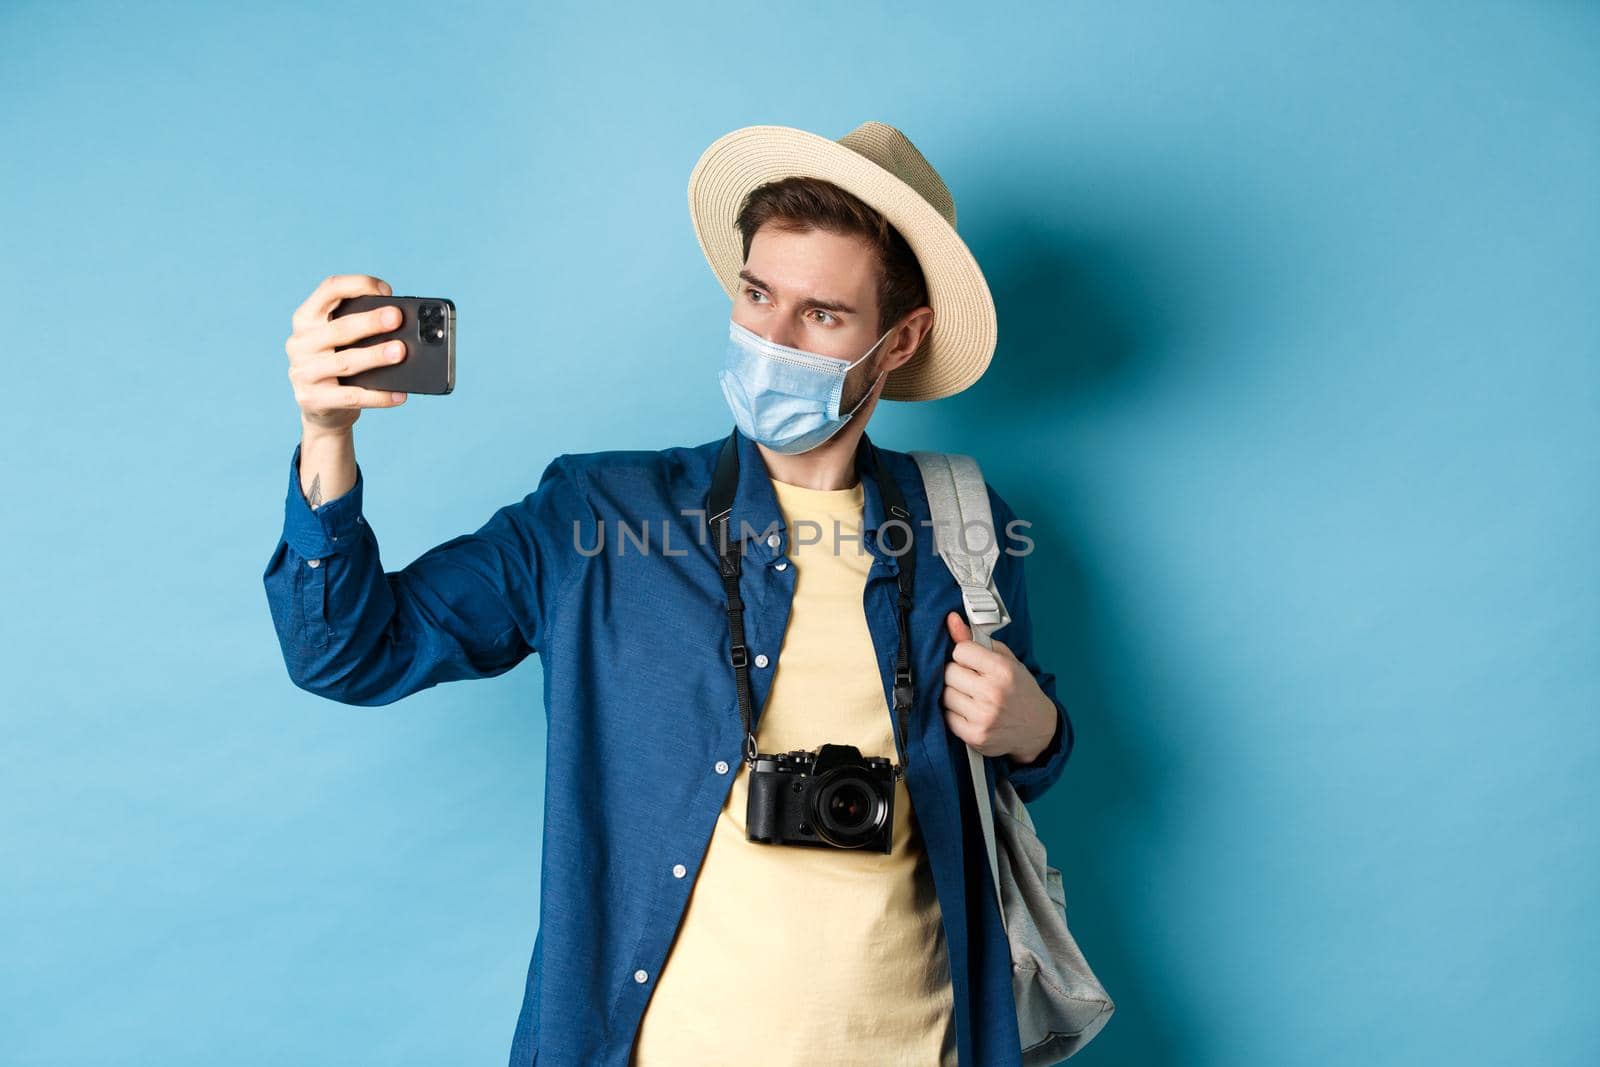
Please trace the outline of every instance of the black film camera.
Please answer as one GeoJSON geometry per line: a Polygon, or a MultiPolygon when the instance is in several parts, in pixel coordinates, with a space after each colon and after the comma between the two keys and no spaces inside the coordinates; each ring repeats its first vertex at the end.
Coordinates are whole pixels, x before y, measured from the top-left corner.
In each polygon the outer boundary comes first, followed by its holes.
{"type": "Polygon", "coordinates": [[[863,757],[855,746],[824,744],[815,752],[796,750],[779,754],[757,754],[748,783],[747,838],[764,843],[864,849],[889,853],[892,847],[895,776],[890,759],[879,757],[863,757]]]}

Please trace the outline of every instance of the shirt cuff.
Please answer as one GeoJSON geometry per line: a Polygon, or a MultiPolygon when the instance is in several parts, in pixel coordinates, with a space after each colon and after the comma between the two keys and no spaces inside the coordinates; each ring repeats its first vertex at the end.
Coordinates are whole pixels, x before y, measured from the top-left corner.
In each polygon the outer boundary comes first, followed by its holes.
{"type": "Polygon", "coordinates": [[[319,559],[333,554],[354,539],[365,522],[361,512],[363,485],[362,471],[357,462],[355,483],[347,492],[313,510],[301,489],[299,471],[301,446],[297,442],[289,466],[289,479],[285,504],[284,539],[292,549],[306,559],[319,559]]]}

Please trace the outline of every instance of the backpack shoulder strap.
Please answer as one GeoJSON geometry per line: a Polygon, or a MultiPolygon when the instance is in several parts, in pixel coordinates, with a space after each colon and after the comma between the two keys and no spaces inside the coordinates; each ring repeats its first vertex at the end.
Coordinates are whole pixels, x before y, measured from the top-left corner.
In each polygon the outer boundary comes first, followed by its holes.
{"type": "Polygon", "coordinates": [[[989,633],[1007,624],[1011,619],[994,583],[992,574],[999,557],[999,543],[993,520],[985,482],[977,462],[968,455],[915,451],[909,454],[916,460],[923,477],[934,525],[934,545],[958,582],[974,638],[982,647],[991,647],[989,633]]]}
{"type": "MultiPolygon", "coordinates": [[[[1010,622],[1010,617],[994,583],[993,572],[999,557],[999,541],[994,525],[985,482],[977,462],[971,456],[922,451],[909,452],[919,466],[929,502],[936,549],[958,582],[974,640],[983,648],[992,648],[990,633],[1010,622]]],[[[1005,919],[995,841],[994,818],[988,791],[984,757],[969,745],[967,751],[971,778],[1002,923],[1005,919]]]]}

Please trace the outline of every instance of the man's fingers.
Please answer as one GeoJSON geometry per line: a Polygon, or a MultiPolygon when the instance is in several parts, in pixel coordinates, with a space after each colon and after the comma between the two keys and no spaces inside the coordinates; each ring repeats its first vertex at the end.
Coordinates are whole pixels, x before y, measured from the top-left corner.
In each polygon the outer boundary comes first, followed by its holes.
{"type": "Polygon", "coordinates": [[[356,408],[394,407],[404,403],[407,393],[333,384],[309,387],[303,407],[319,410],[346,410],[356,408]]]}
{"type": "Polygon", "coordinates": [[[328,275],[297,309],[292,316],[292,324],[296,332],[305,330],[318,323],[326,321],[334,307],[344,298],[362,295],[374,295],[387,296],[394,295],[388,283],[374,276],[361,274],[328,275]]]}
{"type": "Polygon", "coordinates": [[[979,703],[967,694],[947,686],[944,692],[944,698],[943,702],[946,709],[975,725],[983,716],[979,703]]]}
{"type": "Polygon", "coordinates": [[[955,662],[945,664],[944,679],[947,689],[952,689],[976,700],[990,700],[993,696],[993,686],[982,674],[955,662]]]}
{"type": "Polygon", "coordinates": [[[392,340],[378,344],[333,351],[306,357],[299,361],[300,376],[309,386],[327,382],[338,384],[336,378],[351,376],[374,367],[392,365],[403,361],[406,355],[404,342],[392,340]]]}
{"type": "Polygon", "coordinates": [[[986,649],[971,640],[955,644],[952,651],[952,660],[981,673],[989,673],[998,670],[1004,659],[1004,654],[994,649],[986,649]]]}
{"type": "Polygon", "coordinates": [[[331,350],[340,346],[349,345],[366,338],[395,329],[401,325],[403,315],[397,306],[387,305],[366,311],[343,316],[313,327],[307,335],[308,343],[313,350],[331,350]]]}

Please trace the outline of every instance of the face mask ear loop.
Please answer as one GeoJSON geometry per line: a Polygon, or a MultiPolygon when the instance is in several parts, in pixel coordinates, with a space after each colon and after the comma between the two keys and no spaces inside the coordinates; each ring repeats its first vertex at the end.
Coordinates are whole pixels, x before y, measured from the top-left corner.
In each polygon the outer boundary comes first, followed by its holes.
{"type": "Polygon", "coordinates": [[[841,416],[842,420],[847,420],[853,416],[864,404],[887,372],[883,370],[874,382],[873,387],[868,390],[860,399],[850,412],[841,416]]]}
{"type": "Polygon", "coordinates": [[[858,365],[869,357],[882,341],[886,337],[893,332],[893,326],[891,329],[883,334],[867,351],[863,356],[845,367],[845,372],[858,365]]]}
{"type": "MultiPolygon", "coordinates": [[[[843,419],[847,420],[852,417],[861,407],[877,386],[878,382],[883,378],[887,371],[885,370],[879,374],[878,378],[874,380],[873,387],[866,392],[852,409],[850,412],[841,416],[843,419]]],[[[862,357],[845,368],[847,371],[867,359],[889,333],[894,332],[892,327],[890,331],[886,331],[862,357]]]]}

